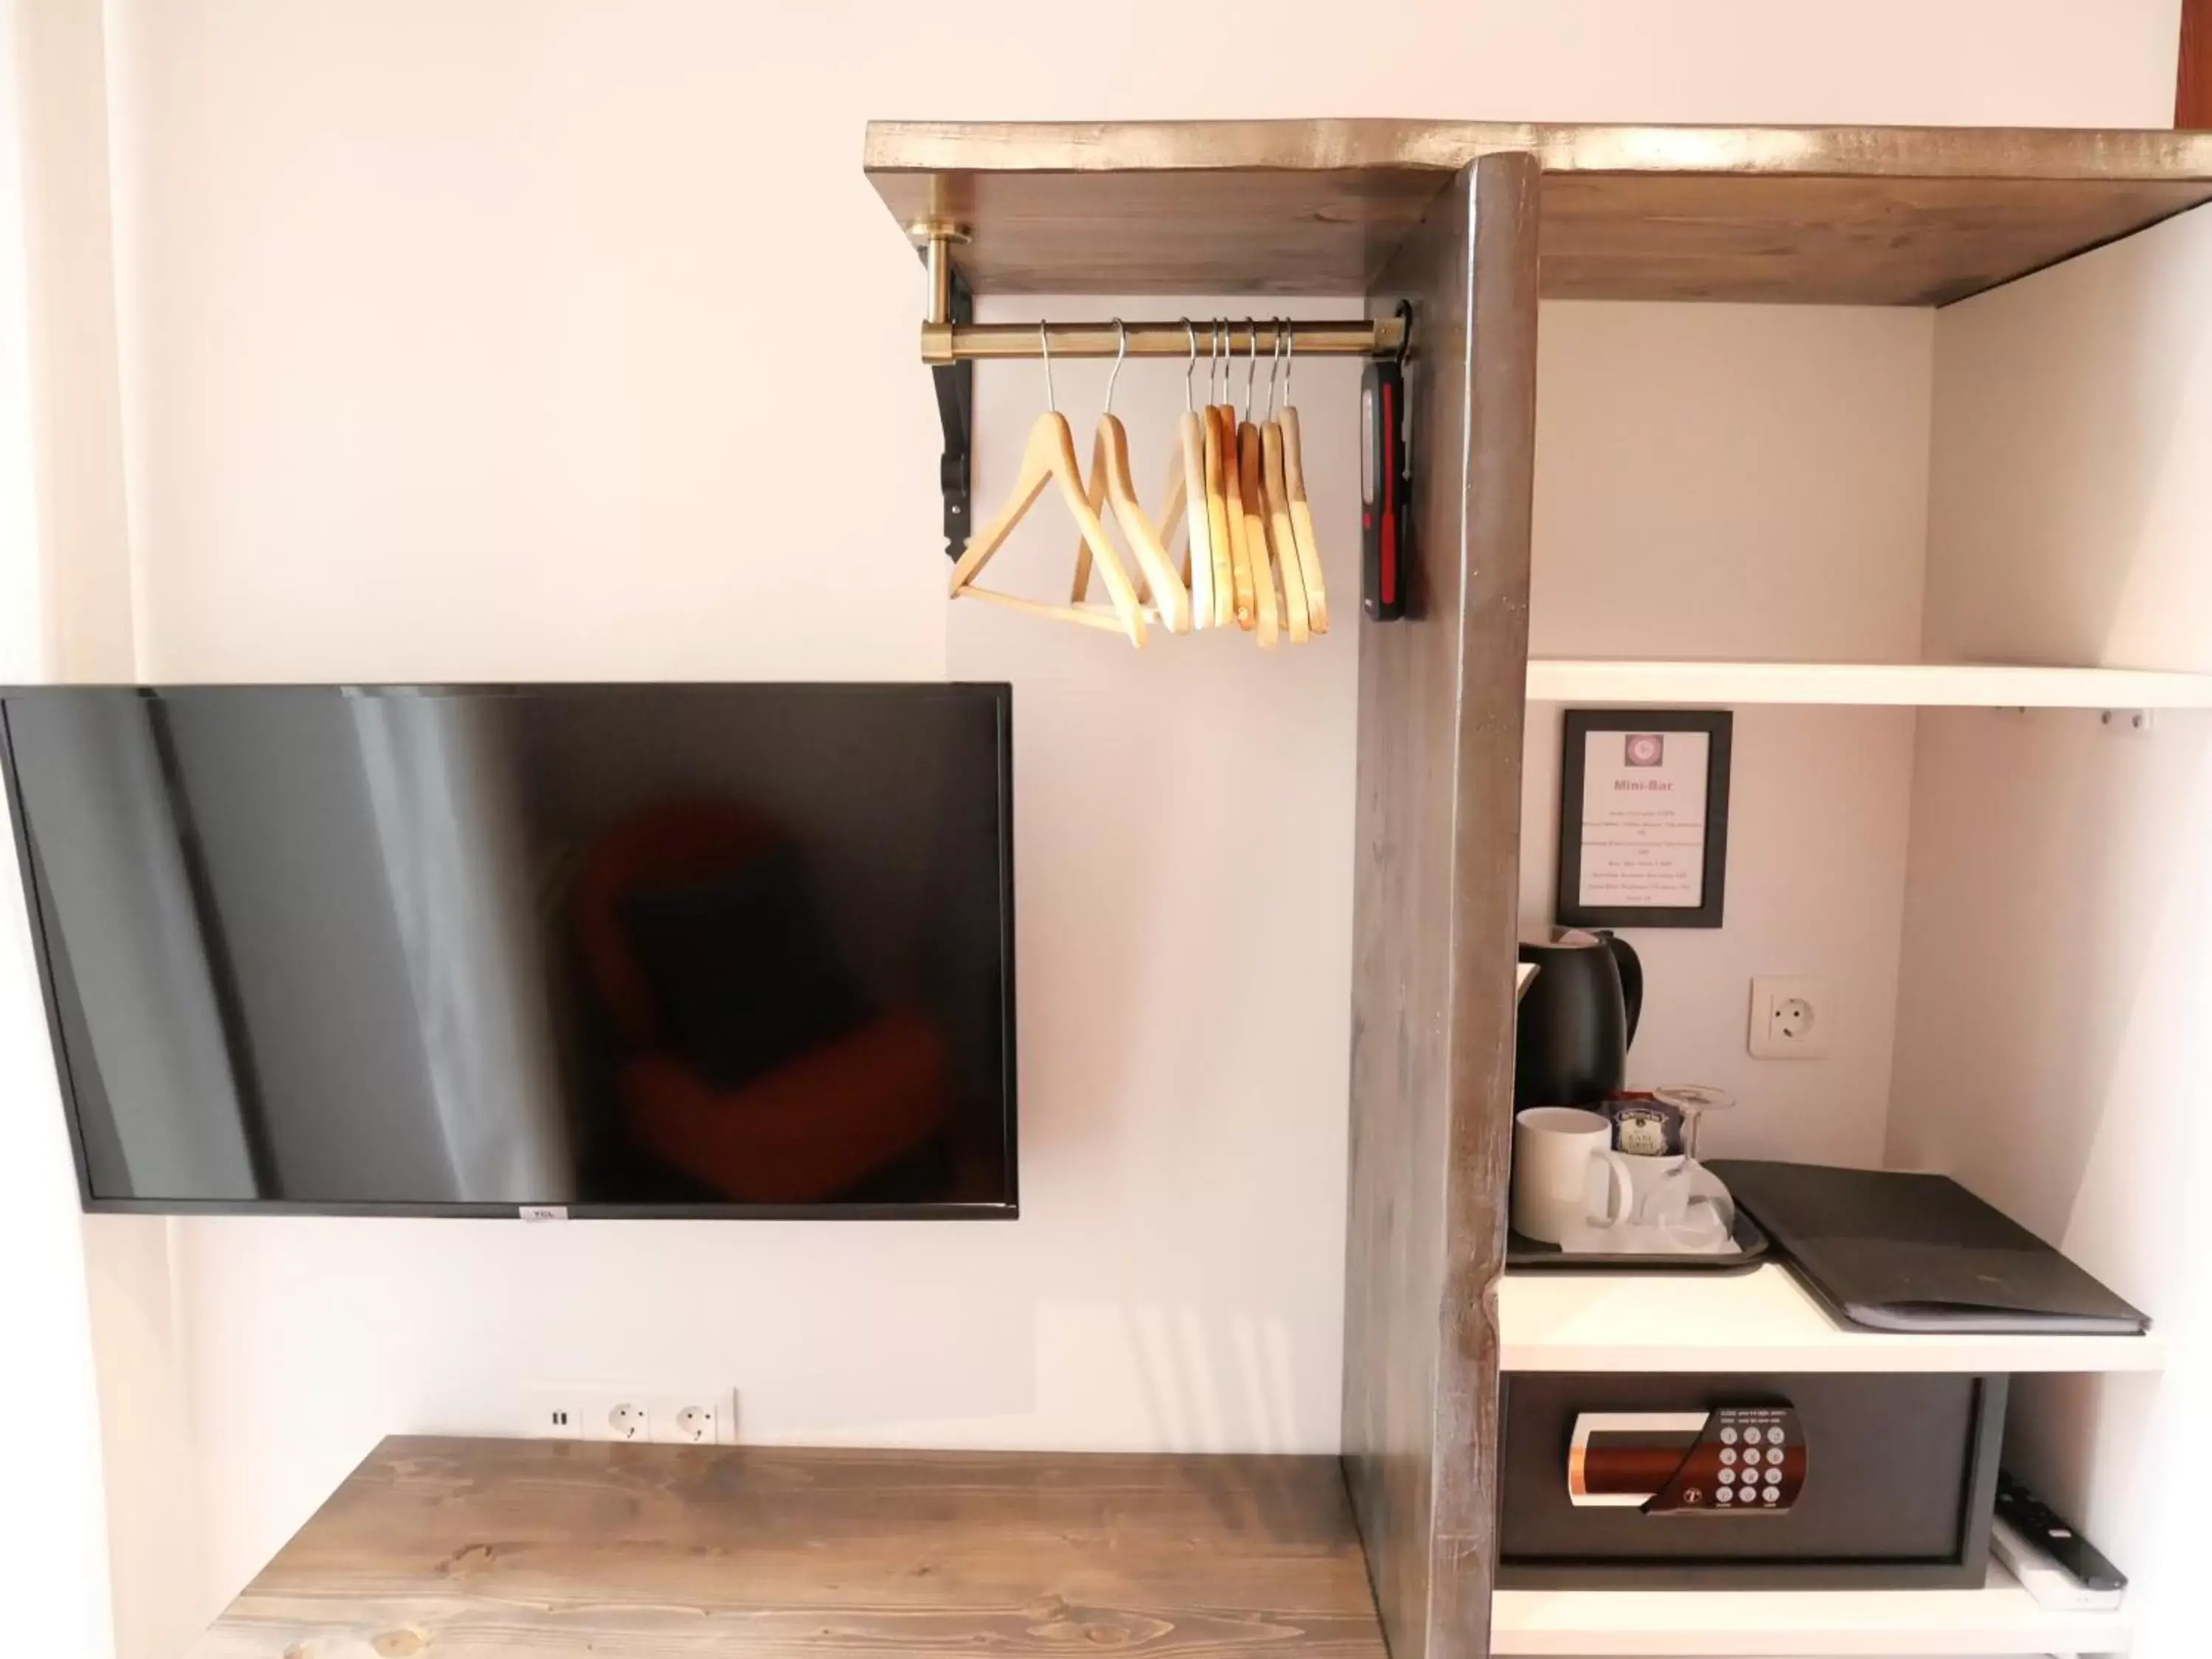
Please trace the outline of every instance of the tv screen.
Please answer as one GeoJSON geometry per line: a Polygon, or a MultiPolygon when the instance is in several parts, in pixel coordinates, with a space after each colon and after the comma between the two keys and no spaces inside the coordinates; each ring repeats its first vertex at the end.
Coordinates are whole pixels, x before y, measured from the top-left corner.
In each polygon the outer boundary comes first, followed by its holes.
{"type": "Polygon", "coordinates": [[[1013,1214],[1016,1204],[1009,692],[998,685],[641,685],[637,686],[46,688],[0,696],[6,780],[85,1204],[91,1209],[775,1215],[1013,1214]]]}

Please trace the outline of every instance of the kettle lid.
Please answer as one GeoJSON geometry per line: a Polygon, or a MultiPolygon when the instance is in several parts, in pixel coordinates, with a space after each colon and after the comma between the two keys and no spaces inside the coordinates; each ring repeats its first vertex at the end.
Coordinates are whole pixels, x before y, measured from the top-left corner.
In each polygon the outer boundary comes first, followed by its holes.
{"type": "Polygon", "coordinates": [[[1581,929],[1546,927],[1522,933],[1518,942],[1522,947],[1543,950],[1582,949],[1603,946],[1606,941],[1595,933],[1581,929]]]}

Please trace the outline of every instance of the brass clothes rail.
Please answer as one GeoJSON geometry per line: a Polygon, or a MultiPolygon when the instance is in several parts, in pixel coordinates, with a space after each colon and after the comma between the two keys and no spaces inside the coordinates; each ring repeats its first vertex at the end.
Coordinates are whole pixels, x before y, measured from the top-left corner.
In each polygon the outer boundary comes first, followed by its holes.
{"type": "Polygon", "coordinates": [[[1390,355],[1403,348],[1406,327],[1402,318],[1328,321],[1240,320],[1224,329],[1216,319],[1193,319],[1188,329],[1182,320],[1116,323],[1102,321],[988,324],[924,322],[921,330],[921,359],[933,367],[966,361],[1036,359],[1042,356],[1042,335],[1054,358],[1113,358],[1125,350],[1127,356],[1190,358],[1194,351],[1200,360],[1217,351],[1241,359],[1256,353],[1264,359],[1278,349],[1279,337],[1287,336],[1293,357],[1390,355]]]}
{"type": "Polygon", "coordinates": [[[1098,321],[980,325],[956,319],[951,246],[969,240],[964,226],[927,222],[908,227],[910,235],[923,251],[928,276],[928,309],[921,328],[921,359],[934,368],[971,361],[1037,359],[1048,342],[1052,356],[1068,358],[1184,357],[1212,352],[1245,356],[1273,352],[1286,335],[1291,356],[1389,356],[1405,348],[1407,326],[1404,319],[1307,321],[1274,318],[1204,319],[1133,322],[1098,321]]]}
{"type": "Polygon", "coordinates": [[[1404,356],[1407,344],[1410,312],[1402,303],[1396,315],[1378,319],[1306,320],[1255,316],[1130,322],[1116,319],[980,325],[972,321],[972,296],[953,264],[952,248],[971,240],[967,227],[939,219],[911,222],[905,228],[925,262],[927,279],[927,310],[921,329],[921,358],[931,372],[945,440],[939,471],[946,553],[957,561],[967,548],[971,514],[971,441],[974,363],[980,360],[1035,360],[1047,356],[1070,358],[1182,358],[1193,366],[1200,354],[1223,362],[1285,352],[1283,366],[1286,376],[1298,356],[1404,356]]]}

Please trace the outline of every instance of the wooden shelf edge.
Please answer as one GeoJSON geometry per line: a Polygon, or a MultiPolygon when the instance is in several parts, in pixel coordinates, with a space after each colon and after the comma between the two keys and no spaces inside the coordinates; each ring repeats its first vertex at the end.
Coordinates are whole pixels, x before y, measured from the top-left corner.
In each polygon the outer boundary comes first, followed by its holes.
{"type": "Polygon", "coordinates": [[[900,225],[948,222],[971,233],[951,258],[975,295],[1368,295],[1458,170],[1486,155],[1530,155],[1539,170],[1542,295],[1559,299],[1941,306],[2026,275],[2212,200],[2212,135],[2158,131],[1595,125],[1328,118],[1304,120],[1030,124],[872,122],[862,143],[864,170],[900,225]]]}
{"type": "Polygon", "coordinates": [[[2134,1617],[2126,1607],[2100,1613],[2044,1609],[1994,1562],[1981,1589],[1874,1591],[1499,1590],[1493,1596],[1491,1653],[1499,1656],[1745,1659],[1782,1654],[1843,1659],[1849,1656],[2003,1656],[2029,1653],[2118,1654],[2132,1646],[2134,1617]]]}
{"type": "Polygon", "coordinates": [[[1746,1273],[1576,1273],[1554,1271],[1508,1272],[1498,1286],[1501,1365],[1506,1372],[1897,1372],[1976,1374],[2151,1372],[2164,1369],[2168,1348],[2163,1335],[1895,1334],[1858,1330],[1835,1322],[1782,1265],[1770,1262],[1746,1273]]]}
{"type": "Polygon", "coordinates": [[[1051,123],[872,120],[866,126],[862,160],[867,172],[1163,173],[1216,171],[1456,170],[1482,155],[1507,149],[1534,152],[1547,172],[1838,177],[2182,182],[2212,179],[2212,134],[2154,129],[2095,130],[1881,126],[1747,126],[1526,123],[1342,118],[1304,119],[1051,123]]]}
{"type": "Polygon", "coordinates": [[[1649,703],[1696,702],[1863,706],[2186,709],[2212,708],[2212,675],[2112,668],[1960,664],[1851,664],[1538,658],[1528,663],[1527,695],[1530,702],[1649,703]]]}

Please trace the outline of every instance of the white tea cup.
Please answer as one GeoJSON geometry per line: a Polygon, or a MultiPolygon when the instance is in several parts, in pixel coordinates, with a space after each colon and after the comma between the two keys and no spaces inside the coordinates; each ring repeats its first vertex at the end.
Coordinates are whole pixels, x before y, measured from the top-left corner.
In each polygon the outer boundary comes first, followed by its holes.
{"type": "Polygon", "coordinates": [[[1593,1160],[1586,1181],[1584,1196],[1586,1224],[1603,1229],[1626,1224],[1656,1224],[1677,1221],[1687,1210],[1692,1191],[1685,1154],[1632,1154],[1606,1149],[1593,1160]]]}
{"type": "Polygon", "coordinates": [[[1584,1218],[1561,1243],[1570,1253],[1623,1255],[1656,1254],[1726,1254],[1731,1251],[1735,1208],[1724,1186],[1692,1159],[1676,1155],[1634,1155],[1608,1150],[1593,1154],[1587,1167],[1584,1218]]]}

